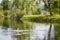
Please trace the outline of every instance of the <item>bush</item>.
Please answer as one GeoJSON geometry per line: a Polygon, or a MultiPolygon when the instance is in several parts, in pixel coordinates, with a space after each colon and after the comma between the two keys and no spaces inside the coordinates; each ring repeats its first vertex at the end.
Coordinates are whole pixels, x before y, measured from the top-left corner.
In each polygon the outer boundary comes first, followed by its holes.
{"type": "Polygon", "coordinates": [[[7,16],[8,15],[8,11],[5,11],[4,14],[4,16],[7,16]]]}
{"type": "Polygon", "coordinates": [[[16,19],[19,20],[21,19],[19,18],[23,18],[21,17],[25,14],[24,10],[17,10],[16,13],[16,19]]]}
{"type": "Polygon", "coordinates": [[[41,9],[34,9],[33,11],[33,15],[39,15],[41,13],[40,10],[41,9]]]}

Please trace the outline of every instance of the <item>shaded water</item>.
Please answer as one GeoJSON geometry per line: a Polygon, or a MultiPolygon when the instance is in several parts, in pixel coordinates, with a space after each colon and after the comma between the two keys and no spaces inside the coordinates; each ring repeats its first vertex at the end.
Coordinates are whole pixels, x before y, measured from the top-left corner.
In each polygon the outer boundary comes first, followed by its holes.
{"type": "Polygon", "coordinates": [[[15,20],[11,23],[11,20],[7,18],[2,18],[0,19],[0,40],[60,40],[60,25],[59,24],[56,24],[56,23],[52,24],[52,23],[35,23],[35,22],[22,22],[22,21],[17,21],[15,20]],[[11,27],[11,26],[13,26],[11,27]],[[12,25],[11,25],[12,24],[12,25]]]}

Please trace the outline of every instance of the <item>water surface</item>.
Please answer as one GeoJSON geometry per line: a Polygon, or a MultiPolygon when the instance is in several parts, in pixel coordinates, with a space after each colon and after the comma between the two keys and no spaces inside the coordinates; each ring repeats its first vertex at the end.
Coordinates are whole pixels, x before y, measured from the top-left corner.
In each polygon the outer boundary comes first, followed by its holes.
{"type": "Polygon", "coordinates": [[[21,21],[17,20],[19,21],[15,20],[11,20],[7,18],[1,18],[0,21],[0,40],[60,40],[60,27],[59,23],[53,23],[55,24],[51,23],[43,23],[29,22],[23,22],[20,20],[21,21]],[[13,21],[12,23],[10,22],[13,21]]]}

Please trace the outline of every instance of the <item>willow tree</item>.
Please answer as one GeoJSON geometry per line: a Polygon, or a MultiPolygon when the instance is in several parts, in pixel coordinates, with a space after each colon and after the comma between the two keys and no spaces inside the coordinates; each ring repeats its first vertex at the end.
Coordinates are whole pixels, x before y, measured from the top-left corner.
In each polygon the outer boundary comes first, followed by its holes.
{"type": "Polygon", "coordinates": [[[32,14],[35,8],[37,11],[36,6],[36,1],[34,0],[13,0],[12,6],[11,7],[17,15],[18,14],[21,16],[21,14],[32,14]],[[16,12],[17,12],[17,13],[16,13],[16,12]]]}

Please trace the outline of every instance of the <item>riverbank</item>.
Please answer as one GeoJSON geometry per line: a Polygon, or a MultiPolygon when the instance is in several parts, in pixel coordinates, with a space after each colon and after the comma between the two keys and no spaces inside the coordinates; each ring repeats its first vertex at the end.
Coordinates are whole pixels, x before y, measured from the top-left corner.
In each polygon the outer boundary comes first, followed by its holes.
{"type": "Polygon", "coordinates": [[[59,18],[60,15],[56,15],[50,16],[43,15],[45,16],[37,15],[24,15],[22,18],[23,21],[28,21],[39,22],[55,22],[60,23],[60,16],[59,18]]]}

